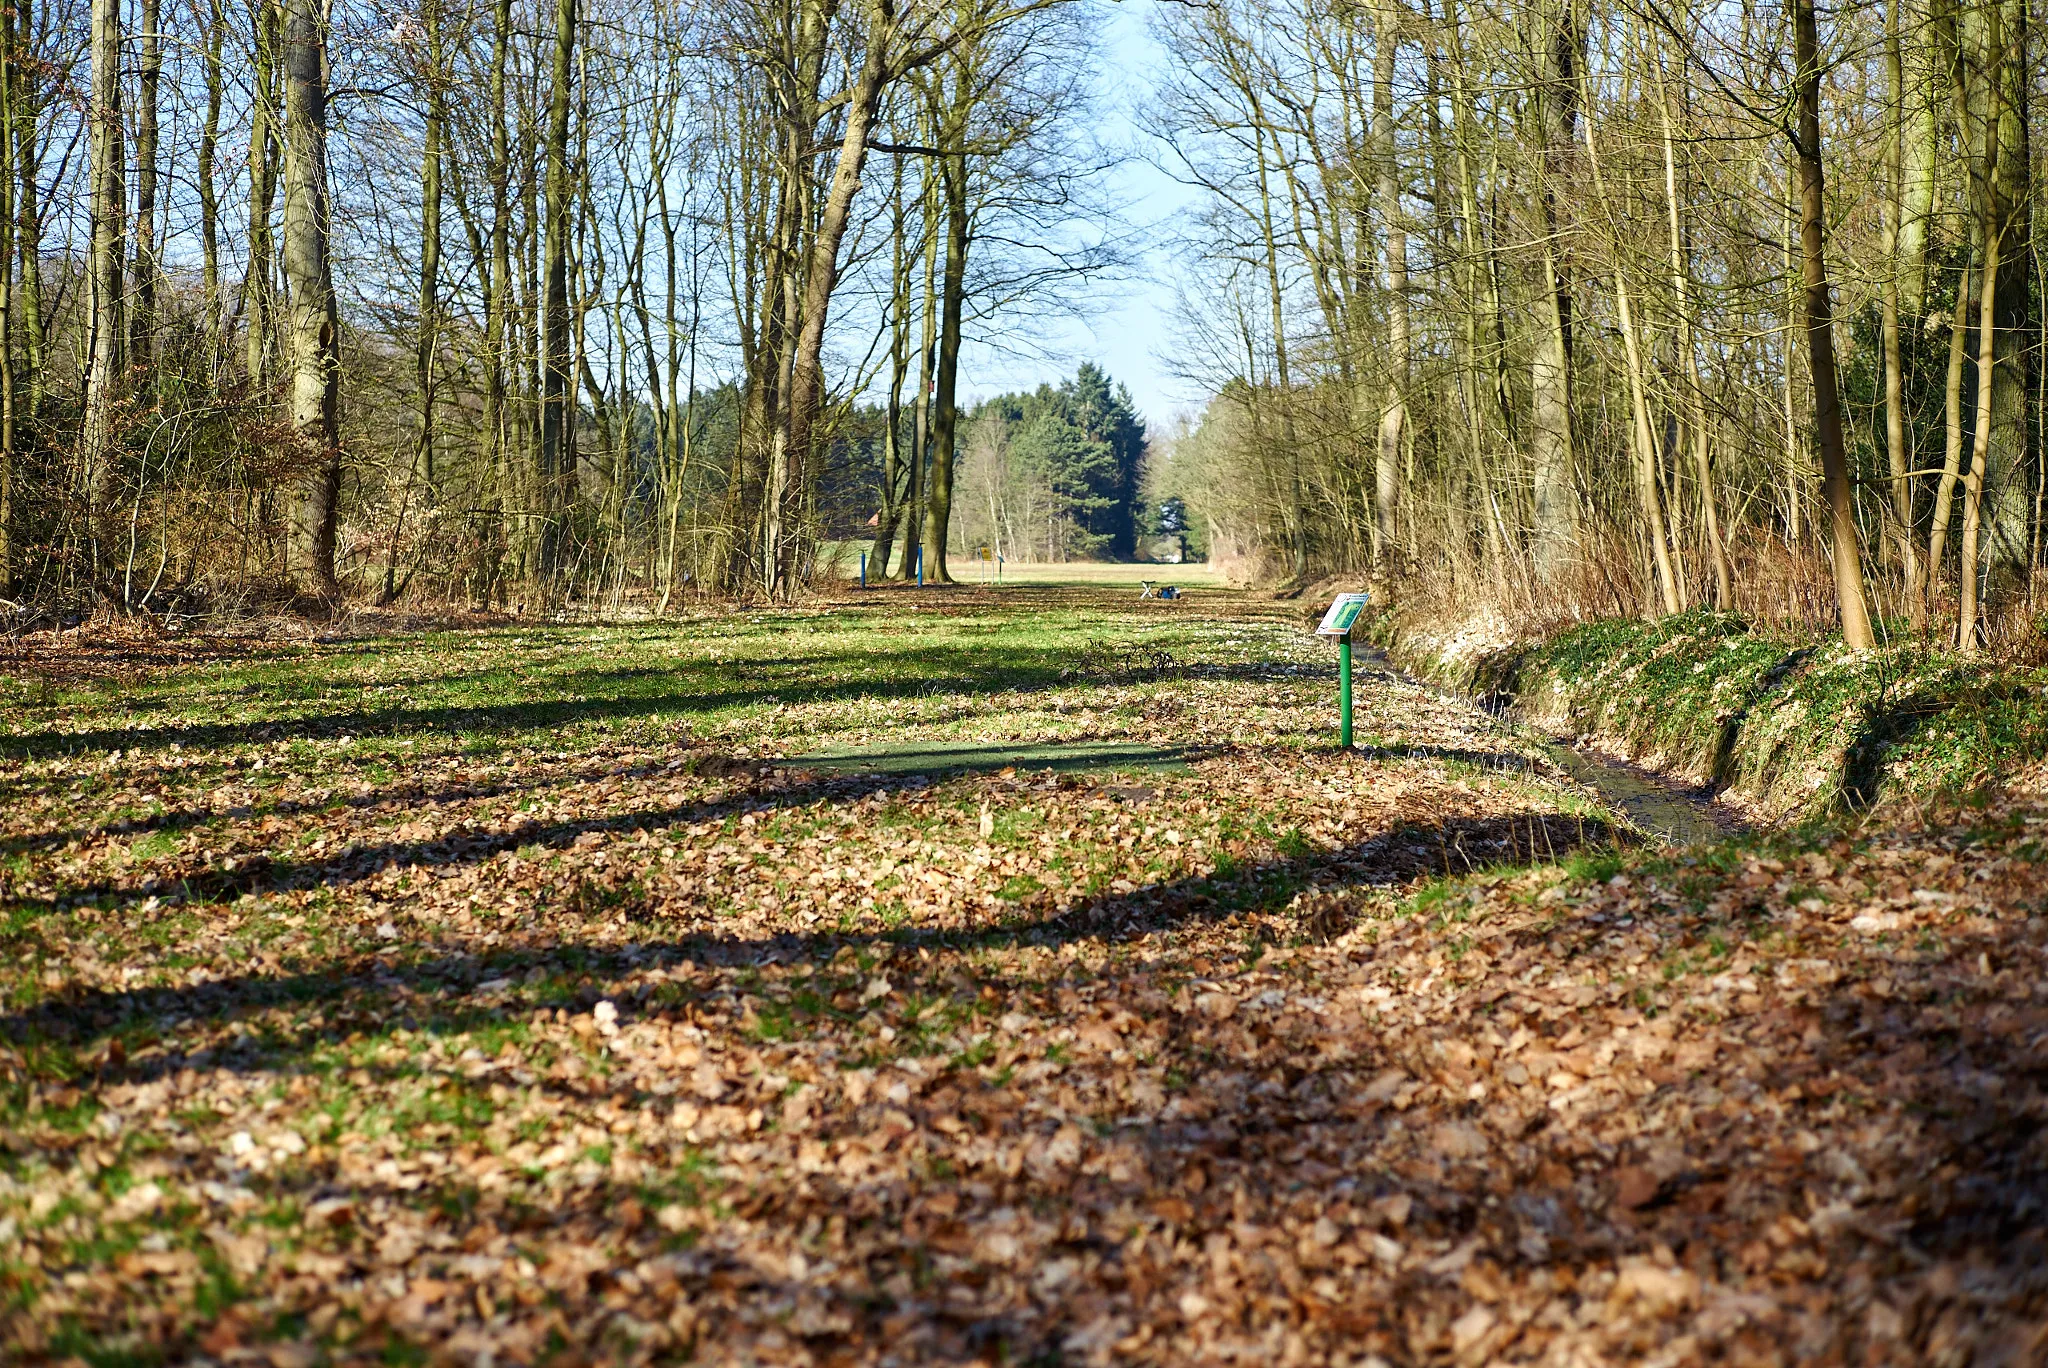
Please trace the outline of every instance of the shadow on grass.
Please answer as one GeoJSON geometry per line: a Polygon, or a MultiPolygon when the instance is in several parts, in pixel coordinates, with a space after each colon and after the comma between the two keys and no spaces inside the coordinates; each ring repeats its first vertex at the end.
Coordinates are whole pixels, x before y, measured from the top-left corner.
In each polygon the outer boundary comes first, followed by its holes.
{"type": "MultiPolygon", "coordinates": [[[[1330,1211],[1345,1225],[1386,1197],[1401,1204],[1401,1241],[1463,1251],[1507,1279],[1612,1269],[1617,1258],[1681,1248],[1700,1275],[1738,1292],[1769,1342],[1824,1332],[1850,1347],[1842,1361],[1917,1361],[2040,1313],[2048,1180],[2035,1090],[2017,1083],[2040,1072],[2029,1030],[2001,1028],[1999,993],[1962,970],[1897,960],[1898,988],[1880,999],[1847,984],[1797,1008],[1776,1004],[1722,1023],[1765,1048],[1785,1035],[1787,1011],[1810,1016],[1810,1049],[1708,1066],[1657,1088],[1696,1098],[1680,1135],[1589,1144],[1580,1124],[1558,1124],[1548,1098],[1430,1086],[1395,1104],[1362,1085],[1386,1068],[1413,1069],[1435,1041],[1474,1041],[1486,1015],[1504,1009],[1544,1048],[1603,1020],[1603,1008],[1517,984],[1394,1040],[1355,1027],[1333,1040],[1310,1014],[1260,1016],[1259,994],[1221,1023],[1190,1002],[1143,1007],[1161,1027],[1155,1064],[1178,1081],[1139,1115],[1104,1113],[1065,1162],[1046,1154],[1063,1117],[993,1071],[934,1058],[906,1094],[862,1104],[841,1088],[843,1034],[811,1041],[801,1020],[777,1040],[816,1067],[821,1103],[795,1135],[747,1123],[748,1110],[775,1115],[786,1094],[780,1074],[728,1084],[714,1117],[687,1092],[661,1093],[660,1069],[538,1080],[506,1060],[443,1057],[427,1069],[473,1097],[534,1089],[604,1115],[653,1115],[639,1171],[573,1157],[528,1169],[508,1154],[487,1179],[434,1153],[403,1186],[329,1158],[274,1174],[221,1174],[289,1210],[340,1197],[368,1212],[416,1212],[435,1234],[421,1269],[456,1286],[443,1318],[364,1317],[352,1349],[403,1359],[409,1335],[429,1342],[490,1317],[467,1284],[501,1276],[500,1244],[604,1249],[601,1262],[548,1269],[550,1295],[569,1309],[696,1306],[705,1342],[740,1346],[761,1327],[749,1310],[807,1299],[804,1319],[786,1327],[816,1349],[921,1344],[924,1357],[963,1362],[973,1352],[1052,1360],[1092,1296],[1129,1285],[1171,1308],[1184,1290],[1159,1251],[1219,1246],[1330,1211]],[[992,1266],[975,1241],[1002,1212],[1081,1213],[1030,1247],[1032,1268],[1074,1259],[1087,1273],[1008,1306],[932,1294],[933,1281],[981,1289],[992,1266]],[[1780,1254],[1766,1235],[1811,1221],[1819,1250],[1898,1314],[1894,1340],[1874,1339],[1878,1316],[1809,1315],[1799,1266],[1743,1283],[1743,1265],[1780,1254]],[[1617,1201],[1617,1171],[1655,1143],[1673,1166],[1648,1201],[1617,1201]],[[846,1238],[821,1277],[787,1255],[835,1219],[846,1238]],[[1756,1151],[1758,1123],[1819,1136],[1820,1145],[1756,1151]],[[1467,1148],[1418,1155],[1413,1138],[1443,1127],[1467,1148]],[[1873,1190],[1855,1156],[1884,1158],[1895,1173],[1873,1190]],[[725,1172],[713,1159],[725,1141],[745,1142],[725,1172]],[[1848,1183],[1856,1209],[1826,1205],[1848,1183]],[[1113,1230],[1086,1216],[1116,1211],[1113,1230]]],[[[1304,1318],[1348,1352],[1365,1343],[1392,1354],[1441,1336],[1415,1308],[1463,1304],[1456,1277],[1411,1262],[1376,1284],[1354,1319],[1304,1318]]],[[[1417,827],[1381,837],[1388,865],[1365,847],[1261,865],[1236,880],[1251,906],[1300,879],[1399,878],[1415,870],[1413,848],[1467,849],[1508,831],[1417,827]]],[[[898,994],[961,1008],[1067,988],[1080,972],[1115,981],[1122,969],[1056,965],[1057,983],[1031,982],[971,957],[901,955],[888,962],[898,994]]],[[[729,974],[715,995],[672,980],[651,997],[615,996],[621,1019],[690,1023],[738,1040],[759,1005],[729,974]]],[[[374,1221],[308,1230],[308,1247],[335,1249],[349,1287],[390,1270],[374,1221]]],[[[593,951],[575,971],[601,980],[705,947],[685,936],[634,951],[593,951]]],[[[1092,1048],[1063,1064],[1060,1088],[1104,1084],[1135,1066],[1123,1054],[1092,1048]]],[[[376,1020],[380,981],[436,990],[417,965],[364,970],[353,1019],[376,1020]]],[[[1246,1258],[1237,1276],[1286,1316],[1292,1267],[1246,1258]]],[[[796,937],[785,942],[857,991],[861,971],[829,964],[828,951],[872,937],[796,937]]],[[[1499,965],[1557,949],[1543,925],[1522,925],[1489,952],[1499,965]]],[[[455,1031],[536,1004],[513,1000],[426,1017],[427,1029],[455,1031]]],[[[281,1256],[243,1295],[289,1296],[310,1288],[281,1256]]],[[[1957,948],[2021,962],[2015,918],[1957,948]]],[[[1098,900],[1024,933],[1108,919],[1133,898],[1098,900]]],[[[727,963],[759,962],[779,941],[712,942],[727,963]]],[[[134,1278],[109,1280],[107,1304],[147,1303],[156,1293],[134,1278]]],[[[2024,1352],[1951,1355],[1959,1362],[2036,1362],[2024,1352]]],[[[275,1067],[256,1045],[215,1065],[275,1067]]],[[[101,1084],[153,1076],[151,1069],[108,1067],[101,1084]]],[[[1180,890],[1222,906],[1229,883],[1180,890]]],[[[584,982],[573,1001],[587,1010],[606,985],[584,982]]],[[[190,1014],[220,1013],[224,1003],[185,999],[190,1014]]],[[[1609,1104],[1632,1115],[1651,1098],[1609,1104]]]]}
{"type": "MultiPolygon", "coordinates": [[[[580,880],[562,892],[572,914],[623,918],[650,934],[631,947],[553,942],[507,950],[464,948],[412,959],[365,952],[294,973],[242,975],[179,988],[94,989],[45,1000],[32,1008],[0,1017],[0,1038],[23,1044],[49,1041],[77,1050],[102,1037],[173,1023],[223,1021],[262,1008],[346,1004],[350,1010],[291,1040],[245,1040],[236,1067],[270,1069],[367,1026],[410,1020],[416,1028],[456,1032],[557,1003],[559,986],[531,994],[521,985],[532,970],[572,976],[590,1003],[605,995],[604,985],[656,963],[692,962],[730,967],[829,961],[844,948],[877,945],[960,950],[1131,940],[1180,927],[1284,910],[1299,894],[1406,885],[1422,878],[1560,859],[1583,847],[1611,847],[1619,835],[1596,820],[1534,814],[1401,825],[1361,844],[1332,851],[1311,850],[1119,893],[1096,894],[1061,912],[1040,892],[1008,916],[960,927],[788,932],[739,937],[711,929],[678,931],[678,915],[702,917],[701,909],[647,894],[625,871],[580,880]]],[[[567,845],[584,830],[625,829],[654,820],[652,814],[632,814],[600,823],[562,824],[549,839],[567,845]]],[[[668,820],[699,820],[748,805],[738,798],[733,803],[701,806],[668,820]]],[[[496,849],[548,833],[539,828],[495,838],[496,849]]],[[[181,1068],[181,1058],[165,1056],[150,1067],[181,1068]]],[[[824,786],[805,786],[800,792],[821,797],[824,786]]],[[[835,784],[881,785],[879,780],[850,780],[835,784]]]]}
{"type": "MultiPolygon", "coordinates": [[[[598,722],[674,719],[756,706],[891,701],[928,697],[1047,692],[1092,682],[1077,675],[1074,653],[1065,649],[994,652],[957,647],[931,647],[884,656],[840,657],[737,662],[717,667],[694,666],[670,671],[635,668],[590,675],[592,685],[638,680],[656,685],[708,669],[754,676],[748,687],[671,688],[595,697],[563,692],[567,680],[552,680],[548,695],[510,701],[328,710],[265,720],[174,723],[64,731],[46,729],[0,736],[0,758],[23,760],[142,748],[231,747],[272,741],[387,737],[439,733],[468,736],[508,736],[598,722]],[[865,676],[822,685],[814,681],[826,674],[865,676]]],[[[1320,667],[1283,663],[1179,664],[1160,674],[1158,683],[1193,679],[1256,682],[1320,675],[1320,667]]]]}

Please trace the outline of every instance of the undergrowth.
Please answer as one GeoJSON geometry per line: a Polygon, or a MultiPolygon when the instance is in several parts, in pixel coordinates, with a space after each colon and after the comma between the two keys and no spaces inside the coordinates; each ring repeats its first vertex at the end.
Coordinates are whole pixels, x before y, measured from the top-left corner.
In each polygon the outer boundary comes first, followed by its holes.
{"type": "Polygon", "coordinates": [[[1911,643],[1852,653],[1836,638],[1800,638],[1756,629],[1740,617],[1701,610],[1652,622],[1611,618],[1575,626],[1543,641],[1447,652],[1443,638],[1384,614],[1375,633],[1402,664],[1451,687],[1477,694],[1532,725],[1601,742],[1635,759],[1717,791],[1772,820],[1804,820],[1861,812],[1889,804],[1962,798],[2010,779],[2048,753],[2048,666],[1963,657],[1911,643]]]}

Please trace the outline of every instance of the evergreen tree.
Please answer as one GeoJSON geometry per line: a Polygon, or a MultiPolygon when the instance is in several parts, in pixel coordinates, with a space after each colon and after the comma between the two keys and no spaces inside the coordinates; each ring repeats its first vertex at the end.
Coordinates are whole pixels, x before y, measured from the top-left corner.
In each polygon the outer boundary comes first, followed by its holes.
{"type": "Polygon", "coordinates": [[[1149,522],[1141,491],[1146,443],[1144,424],[1136,414],[1128,391],[1093,364],[1083,364],[1074,377],[1058,386],[1042,385],[1034,392],[999,396],[982,404],[972,421],[999,424],[1003,438],[991,447],[1006,452],[1011,473],[1045,492],[1053,519],[1064,527],[1064,534],[1052,537],[1051,554],[1128,560],[1136,557],[1139,538],[1149,522]]]}

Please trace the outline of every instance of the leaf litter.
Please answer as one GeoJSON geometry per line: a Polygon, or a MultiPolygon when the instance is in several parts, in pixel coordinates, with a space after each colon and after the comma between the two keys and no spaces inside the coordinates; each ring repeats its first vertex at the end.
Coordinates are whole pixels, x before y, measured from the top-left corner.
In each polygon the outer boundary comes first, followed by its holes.
{"type": "MultiPolygon", "coordinates": [[[[8,717],[0,993],[0,1352],[21,1362],[1028,1362],[1533,1363],[2038,1362],[2044,1357],[2042,819],[2020,800],[1905,829],[1758,838],[1673,855],[1633,848],[1592,803],[1484,717],[1390,676],[1361,671],[1360,754],[1331,752],[1325,682],[1286,626],[1242,609],[1181,617],[1169,677],[1074,683],[1049,653],[1037,678],[895,695],[869,683],[727,711],[697,703],[585,725],[309,726],[286,708],[227,727],[210,718],[239,678],[218,659],[8,717]],[[781,753],[933,737],[1219,745],[1181,773],[850,777],[767,767],[781,753]],[[56,745],[53,736],[112,736],[175,684],[193,715],[119,744],[56,745]]],[[[528,699],[636,669],[752,668],[782,645],[745,620],[707,619],[677,633],[531,633],[542,657],[505,689],[528,699]]],[[[912,666],[936,631],[1026,630],[1019,613],[980,599],[931,625],[861,619],[864,649],[912,666]]],[[[371,677],[438,679],[462,660],[448,637],[378,641],[371,677]]],[[[1151,625],[1103,598],[1044,626],[1119,652],[1151,625]]],[[[327,679],[353,657],[327,651],[305,668],[327,679]]]]}

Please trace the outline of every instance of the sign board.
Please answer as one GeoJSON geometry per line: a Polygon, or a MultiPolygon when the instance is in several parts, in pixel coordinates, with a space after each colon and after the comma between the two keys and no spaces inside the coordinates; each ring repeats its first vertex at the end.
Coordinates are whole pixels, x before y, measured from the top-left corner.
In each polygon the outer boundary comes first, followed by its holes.
{"type": "Polygon", "coordinates": [[[1348,639],[1369,600],[1369,594],[1361,593],[1340,594],[1333,602],[1316,629],[1316,635],[1344,639],[1348,639]]]}

